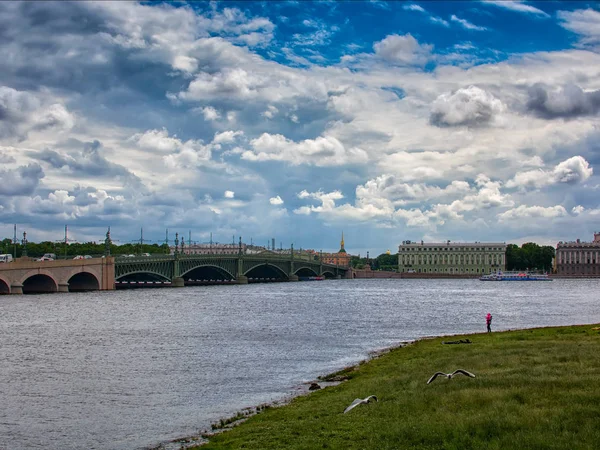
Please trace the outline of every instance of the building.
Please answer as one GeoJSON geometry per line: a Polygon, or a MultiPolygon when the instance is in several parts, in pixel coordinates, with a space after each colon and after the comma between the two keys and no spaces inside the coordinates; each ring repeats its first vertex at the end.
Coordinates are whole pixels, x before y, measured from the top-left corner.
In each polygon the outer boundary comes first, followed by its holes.
{"type": "Polygon", "coordinates": [[[458,274],[470,274],[474,275],[490,273],[505,269],[506,261],[506,243],[453,243],[449,241],[442,243],[430,243],[405,241],[399,247],[398,264],[399,272],[458,274]]]}
{"type": "Polygon", "coordinates": [[[344,236],[342,231],[342,238],[340,244],[340,250],[335,253],[331,253],[317,252],[314,250],[305,250],[306,253],[313,255],[315,259],[321,258],[324,263],[347,267],[351,266],[350,265],[351,255],[348,254],[345,249],[344,236]]]}
{"type": "Polygon", "coordinates": [[[593,275],[600,276],[600,232],[595,232],[593,242],[581,242],[579,238],[573,242],[560,242],[557,244],[555,260],[556,268],[556,273],[560,275],[573,275],[586,276],[593,275]]]}

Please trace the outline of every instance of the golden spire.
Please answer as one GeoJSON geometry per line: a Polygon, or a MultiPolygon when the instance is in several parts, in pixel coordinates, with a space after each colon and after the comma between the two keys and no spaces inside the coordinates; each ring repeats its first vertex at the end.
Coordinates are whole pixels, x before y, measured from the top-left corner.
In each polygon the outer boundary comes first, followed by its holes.
{"type": "Polygon", "coordinates": [[[342,235],[341,244],[340,242],[341,247],[338,253],[346,253],[344,246],[344,235],[342,230],[342,235]]]}

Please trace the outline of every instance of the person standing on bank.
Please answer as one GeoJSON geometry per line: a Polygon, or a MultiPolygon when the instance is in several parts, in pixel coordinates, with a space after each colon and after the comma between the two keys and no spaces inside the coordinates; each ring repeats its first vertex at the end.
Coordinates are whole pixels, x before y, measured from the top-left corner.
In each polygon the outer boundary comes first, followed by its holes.
{"type": "Polygon", "coordinates": [[[486,317],[487,332],[491,332],[492,315],[489,312],[486,317]]]}

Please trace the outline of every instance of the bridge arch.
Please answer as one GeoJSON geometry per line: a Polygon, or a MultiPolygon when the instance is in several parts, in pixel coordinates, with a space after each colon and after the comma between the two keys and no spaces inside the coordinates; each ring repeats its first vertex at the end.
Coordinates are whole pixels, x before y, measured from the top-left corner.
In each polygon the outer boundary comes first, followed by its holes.
{"type": "Polygon", "coordinates": [[[58,284],[54,277],[48,273],[37,272],[33,273],[30,272],[29,276],[25,276],[22,282],[22,286],[23,294],[51,293],[58,292],[58,284]]]}
{"type": "Polygon", "coordinates": [[[214,279],[219,280],[231,280],[235,279],[234,275],[233,275],[227,270],[219,266],[210,264],[201,264],[194,267],[185,272],[181,276],[186,280],[210,280],[214,279]],[[199,277],[210,277],[208,278],[197,278],[199,277]]]}
{"type": "Polygon", "coordinates": [[[260,263],[253,266],[243,274],[250,279],[269,279],[273,278],[283,280],[288,280],[288,275],[286,272],[276,265],[267,263],[260,263]]]}
{"type": "Polygon", "coordinates": [[[7,282],[4,278],[0,277],[0,295],[9,294],[10,294],[10,283],[7,282]]]}
{"type": "Polygon", "coordinates": [[[115,278],[115,281],[121,282],[128,281],[159,281],[163,282],[166,281],[170,282],[172,280],[170,278],[160,273],[151,271],[133,271],[122,274],[115,278]]]}
{"type": "Polygon", "coordinates": [[[335,275],[332,271],[324,271],[322,275],[326,278],[328,279],[332,279],[337,277],[335,275]]]}
{"type": "Polygon", "coordinates": [[[300,277],[304,277],[317,276],[319,275],[315,270],[309,267],[301,267],[296,270],[295,270],[294,274],[300,277]]]}
{"type": "Polygon", "coordinates": [[[82,271],[84,272],[78,272],[72,275],[68,280],[69,288],[69,292],[73,292],[92,291],[100,289],[100,282],[95,274],[88,272],[82,271]]]}

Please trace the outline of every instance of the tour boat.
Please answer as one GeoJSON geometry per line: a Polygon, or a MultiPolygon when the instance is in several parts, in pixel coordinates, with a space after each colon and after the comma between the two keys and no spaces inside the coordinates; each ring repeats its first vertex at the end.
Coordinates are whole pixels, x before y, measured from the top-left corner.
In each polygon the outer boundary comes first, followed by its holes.
{"type": "Polygon", "coordinates": [[[299,277],[299,281],[319,281],[324,280],[325,277],[321,276],[314,276],[302,277],[303,276],[299,277]]]}
{"type": "Polygon", "coordinates": [[[527,272],[518,271],[514,272],[504,272],[500,271],[495,273],[484,275],[479,279],[482,281],[552,281],[546,273],[542,274],[535,274],[527,272]]]}

